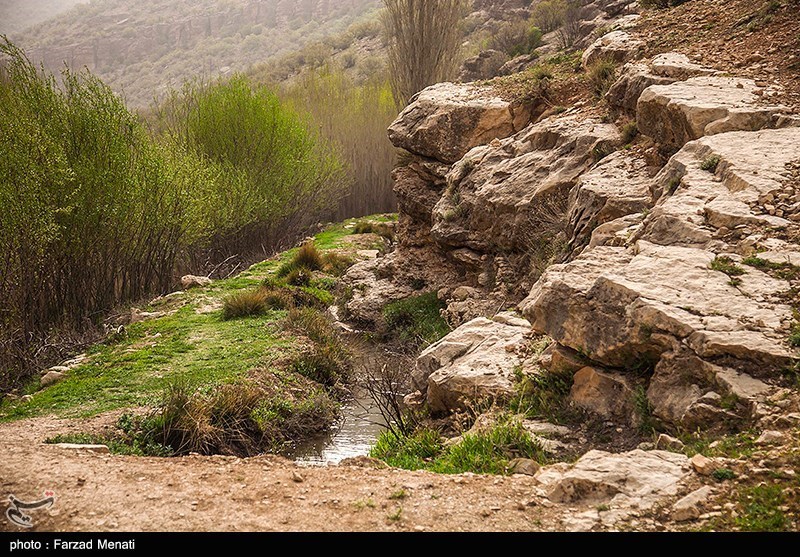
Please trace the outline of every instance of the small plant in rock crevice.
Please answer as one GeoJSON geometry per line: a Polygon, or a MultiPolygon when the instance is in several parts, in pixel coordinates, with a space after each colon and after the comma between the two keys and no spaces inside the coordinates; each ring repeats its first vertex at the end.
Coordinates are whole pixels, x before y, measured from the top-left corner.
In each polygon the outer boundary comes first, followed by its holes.
{"type": "Polygon", "coordinates": [[[700,167],[703,170],[715,174],[721,161],[720,157],[716,155],[711,155],[703,160],[700,167]]]}
{"type": "Polygon", "coordinates": [[[709,267],[711,270],[723,273],[729,276],[731,286],[738,287],[742,281],[738,277],[746,274],[746,270],[734,262],[733,259],[728,256],[718,256],[710,263],[709,267]]]}

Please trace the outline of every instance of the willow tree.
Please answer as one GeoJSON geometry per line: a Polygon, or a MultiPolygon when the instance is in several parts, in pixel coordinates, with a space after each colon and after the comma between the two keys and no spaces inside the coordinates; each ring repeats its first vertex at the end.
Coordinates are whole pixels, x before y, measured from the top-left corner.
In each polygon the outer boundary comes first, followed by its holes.
{"type": "Polygon", "coordinates": [[[453,78],[456,71],[462,36],[460,22],[465,12],[465,0],[384,0],[385,8],[384,23],[389,43],[389,59],[394,97],[398,104],[405,105],[414,94],[435,83],[453,78]]]}

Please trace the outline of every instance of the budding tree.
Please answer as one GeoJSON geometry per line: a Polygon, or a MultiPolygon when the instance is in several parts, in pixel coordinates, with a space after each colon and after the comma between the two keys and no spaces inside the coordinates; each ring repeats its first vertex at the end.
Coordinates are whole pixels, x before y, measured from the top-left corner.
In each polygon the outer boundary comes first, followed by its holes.
{"type": "Polygon", "coordinates": [[[384,23],[389,43],[389,60],[394,96],[398,104],[405,105],[413,95],[428,86],[455,76],[462,37],[460,23],[465,11],[466,0],[384,0],[385,8],[384,23]]]}

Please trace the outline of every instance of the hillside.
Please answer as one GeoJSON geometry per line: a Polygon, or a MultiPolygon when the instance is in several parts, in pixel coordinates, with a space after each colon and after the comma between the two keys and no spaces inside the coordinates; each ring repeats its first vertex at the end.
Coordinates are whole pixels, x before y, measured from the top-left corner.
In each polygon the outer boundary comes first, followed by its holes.
{"type": "Polygon", "coordinates": [[[147,0],[133,3],[120,0],[100,0],[87,5],[81,5],[57,18],[32,28],[14,37],[34,61],[42,60],[49,69],[57,71],[66,63],[73,68],[89,67],[116,91],[121,92],[132,107],[143,107],[171,87],[180,87],[184,81],[198,77],[212,79],[245,69],[251,65],[299,49],[307,44],[341,32],[349,25],[378,6],[378,0],[308,0],[304,2],[290,2],[283,0],[249,0],[236,2],[205,0],[198,2],[163,0],[147,0]]]}
{"type": "MultiPolygon", "coordinates": [[[[315,226],[296,246],[246,268],[181,278],[179,285],[155,299],[124,297],[103,321],[102,340],[37,366],[0,401],[0,476],[13,496],[31,499],[44,489],[58,493],[51,512],[32,512],[34,530],[98,530],[643,531],[800,531],[800,103],[796,0],[676,0],[479,0],[465,16],[461,76],[421,89],[395,116],[384,70],[367,61],[387,48],[372,25],[328,44],[311,42],[295,52],[251,69],[250,80],[280,84],[292,116],[308,112],[352,161],[390,172],[398,211],[315,226]],[[231,512],[220,518],[217,502],[223,496],[231,512]],[[120,488],[97,499],[108,484],[120,488]]],[[[268,119],[213,96],[205,103],[219,119],[203,119],[203,146],[222,145],[237,164],[221,167],[218,196],[199,195],[195,217],[231,205],[224,177],[249,164],[257,176],[266,153],[241,147],[268,119]]],[[[38,169],[26,144],[10,152],[8,168],[38,169]]],[[[56,145],[84,125],[40,135],[56,145]]],[[[251,97],[245,77],[218,84],[251,97]]],[[[81,158],[50,181],[57,185],[86,164],[81,158]]],[[[36,228],[17,225],[21,247],[36,228]]],[[[198,172],[175,184],[197,190],[198,172]]],[[[24,172],[25,186],[37,190],[37,173],[24,172]]],[[[190,158],[164,179],[196,167],[190,158]]],[[[33,110],[30,121],[65,112],[33,110]]],[[[33,304],[19,295],[19,316],[33,304]]],[[[38,79],[28,70],[23,86],[38,79]]]]}
{"type": "Polygon", "coordinates": [[[90,0],[0,0],[0,34],[15,35],[30,27],[60,15],[80,3],[88,3],[90,0]]]}

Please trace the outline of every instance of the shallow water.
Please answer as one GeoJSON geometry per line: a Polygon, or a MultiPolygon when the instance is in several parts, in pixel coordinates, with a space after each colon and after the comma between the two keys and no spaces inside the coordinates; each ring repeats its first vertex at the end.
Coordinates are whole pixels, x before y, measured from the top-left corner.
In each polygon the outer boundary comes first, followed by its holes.
{"type": "Polygon", "coordinates": [[[342,416],[339,423],[325,435],[306,441],[290,450],[287,456],[300,464],[315,466],[333,465],[338,464],[344,459],[367,455],[386,425],[380,413],[369,395],[362,394],[347,402],[342,405],[342,416]]]}

